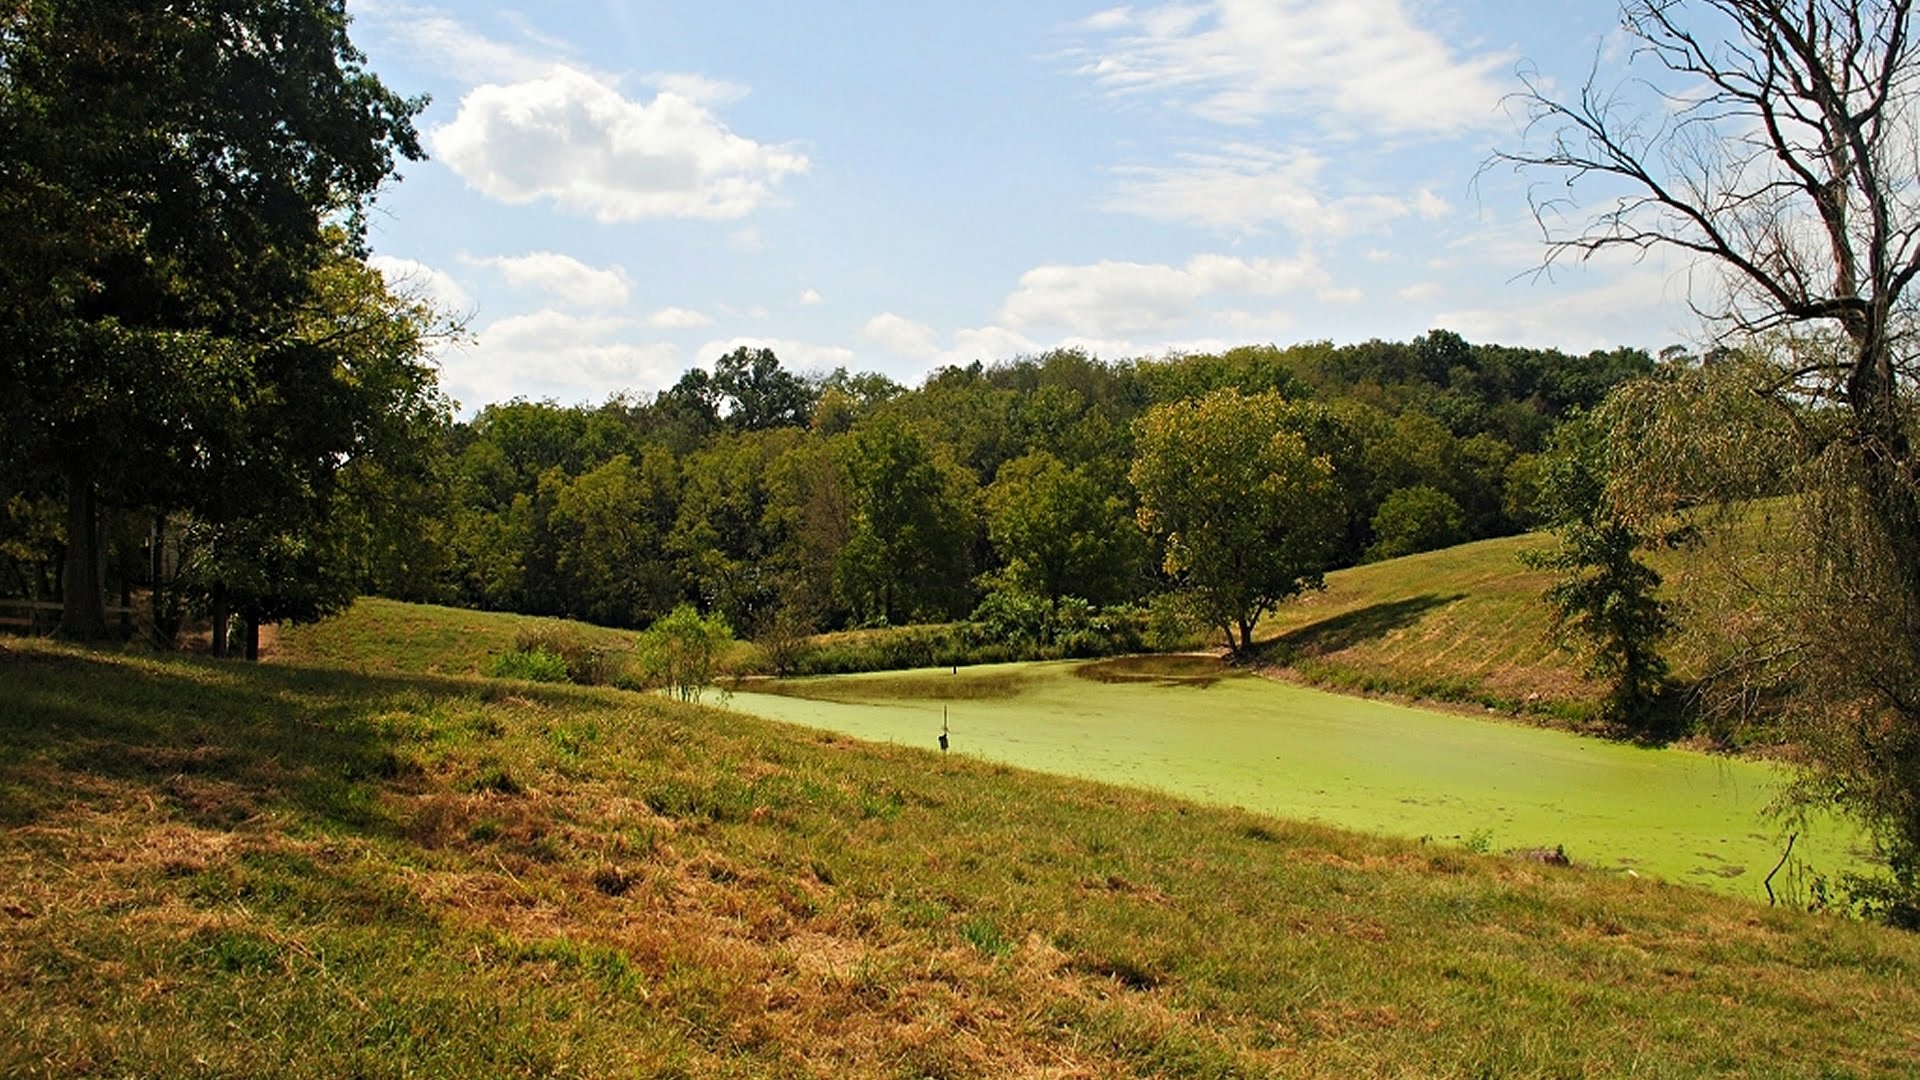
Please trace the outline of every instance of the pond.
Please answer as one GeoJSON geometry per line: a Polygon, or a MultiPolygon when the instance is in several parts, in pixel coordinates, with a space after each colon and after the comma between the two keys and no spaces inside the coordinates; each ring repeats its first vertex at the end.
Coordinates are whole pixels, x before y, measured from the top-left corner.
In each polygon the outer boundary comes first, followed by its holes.
{"type": "MultiPolygon", "coordinates": [[[[785,681],[777,693],[735,693],[728,707],[769,718],[839,732],[861,739],[937,748],[944,721],[954,753],[1035,770],[1149,788],[1200,801],[1279,816],[1493,851],[1562,848],[1578,864],[1665,878],[1765,900],[1763,880],[1781,859],[1784,827],[1765,813],[1781,785],[1780,771],[1767,763],[1680,750],[1637,747],[1499,720],[1411,707],[1312,690],[1225,669],[1198,658],[1132,658],[1127,660],[1004,665],[785,681]]],[[[1800,835],[1791,864],[1773,879],[1777,894],[1805,888],[1808,876],[1860,868],[1854,832],[1829,820],[1800,835]]]]}

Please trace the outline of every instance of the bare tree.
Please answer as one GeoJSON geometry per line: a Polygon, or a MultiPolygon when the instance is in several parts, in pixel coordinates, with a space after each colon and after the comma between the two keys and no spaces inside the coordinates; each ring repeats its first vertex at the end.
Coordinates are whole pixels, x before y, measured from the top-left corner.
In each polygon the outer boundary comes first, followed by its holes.
{"type": "Polygon", "coordinates": [[[1788,598],[1794,626],[1750,654],[1778,680],[1785,711],[1802,718],[1812,766],[1797,789],[1804,799],[1839,803],[1859,815],[1880,841],[1896,886],[1881,910],[1920,923],[1920,455],[1916,455],[1916,277],[1920,277],[1920,55],[1911,0],[1627,0],[1621,10],[1629,73],[1614,83],[1595,72],[1577,92],[1562,99],[1546,77],[1528,72],[1515,102],[1526,117],[1525,149],[1495,155],[1535,179],[1530,198],[1547,245],[1543,268],[1605,252],[1679,251],[1716,270],[1724,287],[1694,306],[1741,340],[1816,341],[1823,347],[1777,349],[1773,361],[1750,366],[1739,390],[1759,411],[1729,405],[1722,416],[1746,415],[1755,425],[1745,433],[1703,422],[1704,374],[1676,375],[1670,387],[1627,394],[1611,406],[1613,420],[1628,431],[1614,495],[1653,513],[1677,506],[1676,462],[1719,460],[1707,472],[1765,477],[1800,495],[1795,557],[1767,583],[1788,598]],[[1761,446],[1790,450],[1791,460],[1739,468],[1761,446]]]}

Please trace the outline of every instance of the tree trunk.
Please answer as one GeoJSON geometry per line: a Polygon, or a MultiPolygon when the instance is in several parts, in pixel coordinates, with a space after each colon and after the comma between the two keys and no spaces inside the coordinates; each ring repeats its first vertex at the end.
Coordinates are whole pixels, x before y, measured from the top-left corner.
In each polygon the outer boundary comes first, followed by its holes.
{"type": "Polygon", "coordinates": [[[76,466],[64,470],[67,489],[66,551],[62,584],[62,613],[57,632],[63,638],[82,641],[95,641],[107,638],[102,565],[99,549],[102,536],[99,501],[90,476],[76,466]]]}
{"type": "Polygon", "coordinates": [[[248,615],[245,619],[246,632],[245,637],[245,659],[249,662],[255,662],[259,661],[261,622],[256,616],[248,615]]]}
{"type": "Polygon", "coordinates": [[[228,632],[232,614],[226,590],[223,586],[216,586],[213,591],[211,602],[212,634],[209,653],[216,657],[225,657],[228,653],[228,632]]]}

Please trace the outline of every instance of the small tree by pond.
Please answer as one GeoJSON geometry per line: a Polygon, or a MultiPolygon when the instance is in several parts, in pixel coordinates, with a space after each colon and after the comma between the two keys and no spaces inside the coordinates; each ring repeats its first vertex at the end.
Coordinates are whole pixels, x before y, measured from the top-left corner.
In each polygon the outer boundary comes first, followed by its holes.
{"type": "Polygon", "coordinates": [[[656,622],[640,636],[639,653],[647,685],[664,689],[682,701],[696,701],[704,689],[712,683],[722,655],[733,640],[731,628],[719,612],[703,617],[692,605],[682,604],[656,622]]]}

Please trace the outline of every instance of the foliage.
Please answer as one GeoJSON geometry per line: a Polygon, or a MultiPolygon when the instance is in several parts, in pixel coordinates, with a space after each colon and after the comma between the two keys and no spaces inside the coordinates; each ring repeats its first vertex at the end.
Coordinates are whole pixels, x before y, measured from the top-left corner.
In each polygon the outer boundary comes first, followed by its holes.
{"type": "Polygon", "coordinates": [[[400,157],[421,157],[411,118],[425,102],[401,100],[368,71],[347,37],[344,4],[329,1],[292,5],[224,0],[177,12],[172,6],[93,0],[29,0],[10,9],[0,42],[0,123],[8,148],[0,179],[0,292],[0,433],[8,456],[59,478],[68,506],[63,633],[87,639],[104,633],[97,551],[109,526],[106,505],[186,506],[211,523],[230,520],[217,509],[223,492],[264,491],[269,516],[300,495],[305,477],[281,475],[290,465],[321,461],[308,437],[333,418],[325,404],[299,424],[315,386],[330,390],[320,342],[300,333],[304,310],[319,295],[329,259],[356,255],[365,209],[400,157]],[[264,421],[274,413],[296,422],[278,428],[264,421]],[[271,41],[271,63],[257,51],[271,41]]]}
{"type": "Polygon", "coordinates": [[[1136,423],[1138,454],[1129,475],[1140,494],[1140,524],[1165,542],[1165,569],[1193,591],[1207,619],[1222,629],[1231,651],[1248,654],[1256,621],[1282,600],[1320,584],[1338,524],[1332,470],[1325,456],[1316,455],[1299,432],[1304,409],[1271,392],[1247,397],[1230,388],[1216,391],[1197,401],[1156,406],[1136,423]]]}
{"type": "Polygon", "coordinates": [[[1553,612],[1556,630],[1571,630],[1585,640],[1592,654],[1592,674],[1609,682],[1609,718],[1646,731],[1661,723],[1655,711],[1670,670],[1659,646],[1675,627],[1670,606],[1656,595],[1662,578],[1636,554],[1658,539],[1636,530],[1607,499],[1607,430],[1584,419],[1562,427],[1543,461],[1540,478],[1542,518],[1557,531],[1559,546],[1526,554],[1528,564],[1560,575],[1542,596],[1553,612]]]}
{"type": "Polygon", "coordinates": [[[1433,488],[1421,485],[1396,490],[1382,502],[1371,523],[1376,540],[1366,553],[1368,561],[1378,561],[1454,545],[1464,540],[1463,517],[1459,504],[1450,496],[1433,488]]]}
{"type": "MultiPolygon", "coordinates": [[[[1911,886],[1920,846],[1920,609],[1920,445],[1916,445],[1916,280],[1920,280],[1920,139],[1913,122],[1920,109],[1920,38],[1907,0],[1722,0],[1702,5],[1633,0],[1622,7],[1636,72],[1615,92],[1589,86],[1569,101],[1536,80],[1522,99],[1544,141],[1505,160],[1604,189],[1602,209],[1584,220],[1557,203],[1541,207],[1552,259],[1613,249],[1669,248],[1707,260],[1723,277],[1715,313],[1740,335],[1778,335],[1759,346],[1775,370],[1746,389],[1752,400],[1710,397],[1736,425],[1694,435],[1695,457],[1715,460],[1707,477],[1748,479],[1779,469],[1807,513],[1792,545],[1755,591],[1777,604],[1782,620],[1756,625],[1733,676],[1763,691],[1733,695],[1746,706],[1780,711],[1801,727],[1806,769],[1801,806],[1841,805],[1869,826],[1891,871],[1888,889],[1911,886]],[[1787,449],[1781,457],[1753,453],[1769,445],[1787,449]]],[[[1622,421],[1671,431],[1677,398],[1712,388],[1713,375],[1629,397],[1622,421]]],[[[1662,486],[1643,465],[1633,491],[1658,496],[1662,486]]],[[[1657,498],[1645,512],[1669,512],[1675,503],[1657,498]]],[[[1908,889],[1905,906],[1920,911],[1920,894],[1908,889]]]]}
{"type": "Polygon", "coordinates": [[[733,640],[732,630],[721,615],[702,616],[692,605],[682,604],[648,628],[638,639],[638,655],[647,685],[664,689],[683,701],[695,701],[714,680],[724,650],[733,640]]]}
{"type": "Polygon", "coordinates": [[[498,654],[490,664],[487,673],[490,677],[549,683],[570,681],[566,661],[560,656],[544,647],[537,646],[531,649],[518,649],[498,654]]]}
{"type": "Polygon", "coordinates": [[[1062,597],[1070,596],[1100,604],[1123,596],[1140,573],[1145,548],[1124,500],[1108,493],[1085,471],[1069,467],[1042,449],[1003,465],[986,495],[988,535],[1006,564],[1004,575],[1016,588],[1028,590],[1056,608],[1062,597]]]}
{"type": "Polygon", "coordinates": [[[975,527],[975,481],[967,471],[943,459],[917,430],[890,417],[883,417],[853,433],[846,449],[852,529],[836,567],[836,582],[852,608],[867,620],[889,623],[936,619],[964,610],[972,574],[972,545],[975,527]]]}

